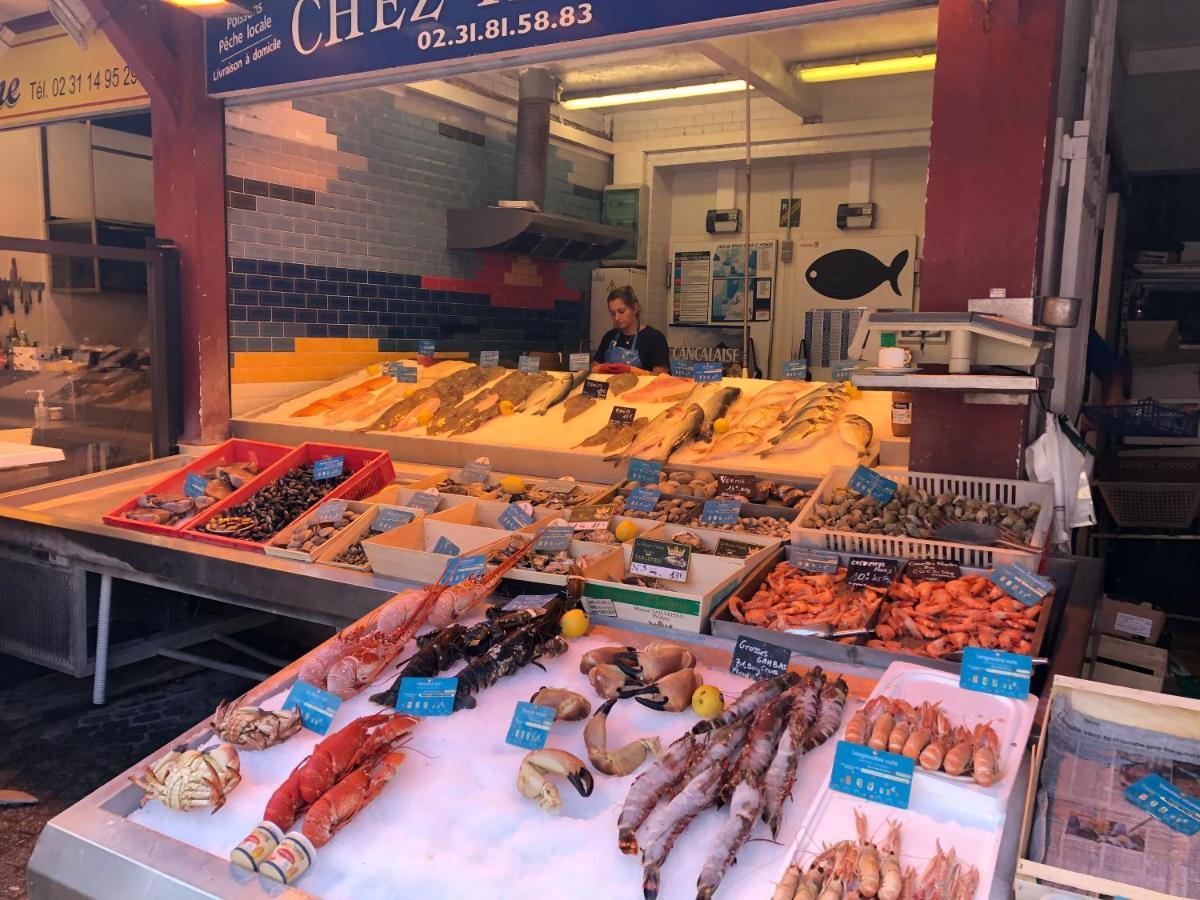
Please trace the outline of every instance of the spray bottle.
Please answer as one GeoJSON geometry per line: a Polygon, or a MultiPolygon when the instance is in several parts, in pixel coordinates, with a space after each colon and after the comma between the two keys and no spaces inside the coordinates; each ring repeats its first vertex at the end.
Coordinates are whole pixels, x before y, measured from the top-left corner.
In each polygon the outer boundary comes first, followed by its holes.
{"type": "Polygon", "coordinates": [[[40,428],[45,427],[49,420],[49,413],[44,400],[44,389],[38,389],[36,390],[26,390],[25,394],[37,394],[37,399],[34,408],[35,425],[40,428]]]}

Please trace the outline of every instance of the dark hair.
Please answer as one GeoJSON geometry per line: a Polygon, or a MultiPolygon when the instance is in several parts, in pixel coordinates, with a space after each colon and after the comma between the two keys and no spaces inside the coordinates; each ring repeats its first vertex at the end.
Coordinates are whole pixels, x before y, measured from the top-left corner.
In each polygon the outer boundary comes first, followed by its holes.
{"type": "Polygon", "coordinates": [[[632,309],[640,322],[640,303],[631,285],[626,284],[610,291],[607,297],[606,303],[610,303],[614,300],[621,300],[628,308],[632,309]]]}

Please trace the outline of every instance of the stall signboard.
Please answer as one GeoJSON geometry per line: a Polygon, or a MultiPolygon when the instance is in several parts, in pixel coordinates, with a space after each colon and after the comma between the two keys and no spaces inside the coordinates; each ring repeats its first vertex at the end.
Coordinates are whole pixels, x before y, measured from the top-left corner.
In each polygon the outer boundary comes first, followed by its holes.
{"type": "Polygon", "coordinates": [[[745,559],[762,548],[758,545],[725,538],[719,538],[714,553],[718,557],[736,559],[745,559]]]}
{"type": "Polygon", "coordinates": [[[902,565],[900,560],[892,558],[860,557],[853,557],[848,560],[847,567],[846,585],[856,587],[889,588],[899,573],[902,565]]]}
{"type": "Polygon", "coordinates": [[[951,581],[961,577],[961,566],[953,561],[928,558],[922,559],[909,559],[906,563],[904,569],[904,575],[916,581],[951,581]]]}
{"type": "Polygon", "coordinates": [[[662,495],[662,491],[656,488],[639,487],[633,490],[626,499],[625,510],[631,512],[652,512],[656,507],[658,502],[662,495]]]}
{"type": "Polygon", "coordinates": [[[436,352],[436,341],[428,339],[423,339],[418,342],[418,354],[423,357],[433,357],[436,352]]]}
{"type": "Polygon", "coordinates": [[[688,545],[639,537],[634,539],[629,572],[636,575],[641,575],[673,581],[684,582],[688,576],[692,548],[688,545]]]}
{"type": "Polygon", "coordinates": [[[409,506],[427,513],[431,513],[435,511],[440,503],[441,498],[436,490],[427,490],[414,493],[408,502],[409,506]]]}
{"type": "Polygon", "coordinates": [[[337,523],[341,521],[348,507],[349,500],[334,500],[325,502],[318,507],[315,513],[315,518],[318,523],[325,524],[337,523]]]}
{"type": "Polygon", "coordinates": [[[782,366],[783,380],[794,380],[803,381],[807,380],[807,361],[803,359],[785,361],[782,366]]]}
{"type": "Polygon", "coordinates": [[[1011,596],[1027,606],[1032,606],[1041,602],[1044,597],[1054,590],[1054,582],[1011,564],[995,566],[989,577],[992,582],[1004,590],[1011,596]]]}
{"type": "Polygon", "coordinates": [[[608,382],[589,378],[585,380],[582,390],[582,396],[597,399],[606,399],[608,394],[608,382]]]}
{"type": "Polygon", "coordinates": [[[692,378],[693,362],[683,359],[672,358],[669,362],[669,370],[671,375],[677,377],[692,378]]]}
{"type": "Polygon", "coordinates": [[[609,424],[619,426],[631,425],[635,420],[637,411],[635,407],[614,406],[611,412],[609,420],[609,424]]]}
{"type": "Polygon", "coordinates": [[[190,472],[185,476],[184,489],[185,496],[196,498],[207,495],[208,480],[199,474],[194,472],[190,472]]]}
{"type": "Polygon", "coordinates": [[[375,533],[383,533],[412,522],[415,518],[415,514],[410,510],[393,508],[381,509],[371,524],[370,530],[375,533]]]}
{"type": "Polygon", "coordinates": [[[580,372],[589,370],[591,365],[591,356],[587,353],[573,353],[569,355],[569,371],[574,372],[580,372]]]}
{"type": "Polygon", "coordinates": [[[719,363],[714,362],[712,363],[693,363],[691,377],[697,382],[718,382],[722,380],[724,373],[724,367],[719,363]]]}
{"type": "Polygon", "coordinates": [[[527,527],[533,522],[533,517],[530,511],[524,507],[529,504],[517,503],[510,503],[499,516],[499,523],[505,530],[514,531],[527,527]]]}
{"type": "Polygon", "coordinates": [[[626,480],[648,485],[656,484],[660,481],[660,477],[663,467],[661,461],[631,458],[627,464],[626,480]]]}
{"type": "Polygon", "coordinates": [[[534,543],[533,550],[545,553],[557,553],[567,549],[570,545],[574,531],[574,527],[569,525],[552,525],[540,531],[534,543]]]}
{"type": "Polygon", "coordinates": [[[701,525],[732,525],[737,523],[740,515],[742,502],[733,498],[732,500],[708,500],[703,504],[700,520],[701,525]]]}
{"type": "Polygon", "coordinates": [[[470,556],[453,558],[447,564],[440,581],[445,586],[453,586],[473,577],[483,574],[486,564],[487,554],[478,554],[470,556]]]}
{"type": "Polygon", "coordinates": [[[753,475],[721,473],[717,475],[718,492],[723,495],[727,494],[740,496],[748,498],[753,494],[757,487],[757,478],[753,475]]]}
{"type": "Polygon", "coordinates": [[[859,464],[850,477],[848,484],[849,489],[873,498],[884,504],[890,502],[898,487],[897,482],[887,478],[870,468],[859,464]]]}
{"type": "Polygon", "coordinates": [[[586,3],[552,0],[257,0],[247,14],[205,20],[207,90],[214,96],[357,75],[375,74],[457,63],[464,69],[487,67],[480,61],[495,57],[496,65],[518,61],[530,63],[563,51],[557,45],[616,38],[688,25],[689,40],[726,31],[749,18],[813,6],[841,7],[835,0],[710,0],[647,3],[642,0],[592,0],[586,3]]]}
{"type": "Polygon", "coordinates": [[[479,357],[479,367],[486,368],[497,367],[499,362],[499,351],[491,350],[486,351],[481,351],[479,357]]]}
{"type": "Polygon", "coordinates": [[[0,130],[68,119],[75,119],[145,108],[149,105],[148,95],[131,68],[127,65],[102,31],[96,29],[83,50],[66,34],[56,27],[19,35],[21,39],[5,49],[0,45],[0,130]]]}
{"type": "Polygon", "coordinates": [[[1186,794],[1179,788],[1156,773],[1150,773],[1126,789],[1125,796],[1129,802],[1153,816],[1175,831],[1191,837],[1200,833],[1200,801],[1186,794]]]}
{"type": "Polygon", "coordinates": [[[539,371],[540,367],[540,358],[526,355],[521,355],[518,359],[518,368],[520,372],[527,373],[535,373],[539,371]]]}
{"type": "Polygon", "coordinates": [[[326,480],[339,477],[344,472],[345,462],[344,456],[338,455],[317,460],[314,464],[312,479],[316,481],[326,480]]]}
{"type": "MultiPolygon", "coordinates": [[[[457,557],[461,550],[458,545],[445,536],[439,536],[439,537],[433,548],[432,552],[439,555],[453,556],[457,557]]],[[[443,577],[443,583],[451,584],[445,575],[443,577]]],[[[447,571],[451,567],[447,565],[447,571]]]]}
{"type": "Polygon", "coordinates": [[[794,567],[808,572],[824,574],[832,574],[837,572],[839,568],[839,556],[836,552],[816,550],[804,547],[792,546],[788,548],[788,562],[794,567]]]}
{"type": "Polygon", "coordinates": [[[419,374],[416,365],[408,365],[401,361],[397,361],[384,364],[384,375],[394,378],[397,383],[418,383],[419,374]]]}

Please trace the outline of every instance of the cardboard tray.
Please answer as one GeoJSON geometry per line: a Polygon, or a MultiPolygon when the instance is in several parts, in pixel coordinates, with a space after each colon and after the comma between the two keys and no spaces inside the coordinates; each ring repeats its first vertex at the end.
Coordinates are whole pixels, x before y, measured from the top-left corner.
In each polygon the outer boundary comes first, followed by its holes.
{"type": "Polygon", "coordinates": [[[371,525],[381,512],[388,509],[402,509],[414,514],[414,522],[426,516],[423,510],[384,504],[368,504],[365,512],[318,549],[313,560],[318,563],[361,572],[371,572],[370,565],[358,566],[334,561],[339,554],[369,533],[371,525]]]}
{"type": "Polygon", "coordinates": [[[459,556],[487,553],[507,543],[511,532],[425,516],[416,521],[365,540],[363,545],[374,574],[421,583],[433,583],[439,579],[451,557],[433,552],[433,548],[440,537],[446,537],[459,548],[459,556]]]}
{"type": "Polygon", "coordinates": [[[661,524],[642,536],[654,539],[672,541],[679,534],[685,532],[693,534],[701,538],[707,548],[703,551],[693,551],[693,555],[706,555],[727,559],[731,557],[717,557],[715,551],[718,541],[725,539],[753,545],[759,548],[743,559],[743,565],[750,567],[755,567],[764,560],[773,556],[775,551],[778,550],[784,539],[761,535],[723,531],[702,527],[673,524],[661,524]]]}
{"type": "MultiPolygon", "coordinates": [[[[859,638],[852,644],[783,632],[736,621],[728,611],[729,600],[735,597],[743,601],[749,600],[776,565],[787,559],[788,547],[785,545],[769,556],[727,597],[713,610],[710,620],[711,633],[734,640],[743,635],[790,649],[797,652],[827,660],[856,663],[876,668],[886,668],[894,662],[909,662],[953,672],[961,670],[961,663],[901,653],[865,646],[866,638],[859,638]]],[[[1057,594],[1053,592],[1043,600],[1043,607],[1031,644],[1033,657],[1037,657],[1041,651],[1057,594]]],[[[987,570],[962,567],[962,573],[968,575],[987,574],[987,570]]],[[[850,556],[870,556],[865,554],[839,554],[839,561],[844,567],[850,556]]],[[[1038,674],[1035,669],[1035,682],[1038,674]]]]}
{"type": "Polygon", "coordinates": [[[1054,699],[1058,694],[1068,694],[1075,708],[1097,718],[1179,736],[1195,738],[1200,732],[1200,700],[1172,696],[1056,675],[1040,720],[1040,737],[1035,745],[1024,812],[1014,885],[1016,900],[1029,900],[1064,896],[1064,888],[1091,896],[1098,895],[1156,900],[1167,900],[1173,896],[1126,883],[1036,862],[1027,858],[1044,756],[1045,743],[1054,699]]]}
{"type": "MultiPolygon", "coordinates": [[[[623,573],[623,561],[619,547],[579,541],[572,541],[567,550],[573,559],[593,555],[594,559],[583,571],[585,577],[604,577],[611,574],[619,578],[623,573]]],[[[518,565],[507,572],[504,577],[506,581],[565,588],[569,576],[564,574],[551,574],[523,568],[518,565]]],[[[489,571],[496,566],[488,566],[489,571]]]]}
{"type": "Polygon", "coordinates": [[[1032,571],[1040,568],[1054,506],[1053,487],[1049,484],[1015,480],[897,471],[880,471],[889,479],[937,494],[945,492],[965,495],[1015,506],[1036,502],[1041,506],[1032,534],[1028,551],[897,536],[877,535],[829,529],[804,528],[798,524],[811,515],[815,505],[825,503],[836,489],[846,487],[856,467],[840,466],[831,469],[819,487],[801,509],[793,525],[791,537],[792,544],[835,551],[901,558],[930,558],[956,561],[965,566],[990,569],[999,564],[1010,563],[1032,571]]]}
{"type": "Polygon", "coordinates": [[[314,508],[276,534],[264,548],[266,555],[306,562],[312,562],[347,530],[353,529],[367,512],[374,512],[375,505],[355,501],[347,503],[347,510],[355,514],[355,518],[346,526],[338,531],[327,541],[311,551],[306,551],[290,549],[277,543],[281,541],[286,544],[297,529],[308,526],[315,518],[320,506],[314,508]]]}

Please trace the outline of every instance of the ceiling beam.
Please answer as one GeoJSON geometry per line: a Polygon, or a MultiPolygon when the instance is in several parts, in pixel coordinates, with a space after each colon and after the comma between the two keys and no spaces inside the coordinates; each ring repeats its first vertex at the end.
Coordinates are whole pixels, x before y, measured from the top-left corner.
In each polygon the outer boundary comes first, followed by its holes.
{"type": "Polygon", "coordinates": [[[1200,70],[1200,46],[1183,46],[1179,47],[1130,51],[1126,56],[1125,74],[1130,77],[1145,75],[1193,71],[1200,70]]]}
{"type": "Polygon", "coordinates": [[[699,44],[698,49],[703,55],[724,68],[731,75],[745,80],[759,92],[805,120],[819,119],[821,114],[820,94],[818,89],[802,84],[792,75],[784,61],[759,38],[751,36],[719,39],[699,44]]]}

